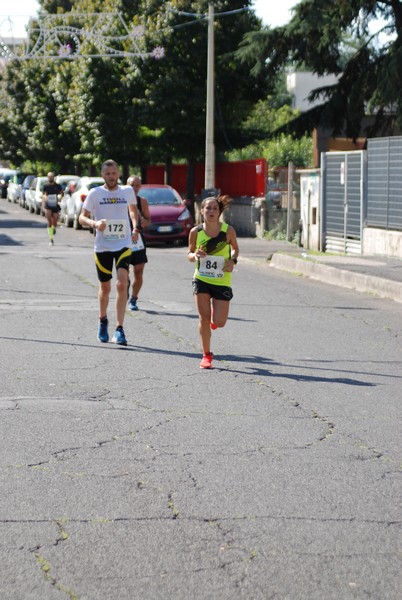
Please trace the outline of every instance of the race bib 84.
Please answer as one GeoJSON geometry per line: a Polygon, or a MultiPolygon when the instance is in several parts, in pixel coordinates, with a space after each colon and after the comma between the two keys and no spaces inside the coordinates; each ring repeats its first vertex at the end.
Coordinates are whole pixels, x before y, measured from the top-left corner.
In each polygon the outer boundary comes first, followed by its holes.
{"type": "Polygon", "coordinates": [[[225,258],[222,256],[218,256],[208,255],[200,259],[199,263],[199,267],[198,271],[200,275],[204,277],[215,278],[221,278],[225,275],[223,270],[225,262],[225,258]]]}

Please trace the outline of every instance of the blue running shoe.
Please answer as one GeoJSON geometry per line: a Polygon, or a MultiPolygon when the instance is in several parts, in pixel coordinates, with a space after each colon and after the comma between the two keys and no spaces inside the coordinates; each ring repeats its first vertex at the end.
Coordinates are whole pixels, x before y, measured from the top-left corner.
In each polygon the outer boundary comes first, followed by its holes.
{"type": "Polygon", "coordinates": [[[109,341],[108,327],[108,321],[106,318],[105,320],[99,321],[98,336],[97,336],[99,341],[103,343],[105,343],[109,341]]]}
{"type": "Polygon", "coordinates": [[[114,343],[121,345],[127,346],[127,341],[122,327],[120,326],[121,327],[117,328],[113,336],[112,341],[114,343]]]}
{"type": "Polygon", "coordinates": [[[140,310],[139,309],[137,305],[136,298],[132,297],[131,297],[129,301],[129,310],[134,311],[140,310]]]}

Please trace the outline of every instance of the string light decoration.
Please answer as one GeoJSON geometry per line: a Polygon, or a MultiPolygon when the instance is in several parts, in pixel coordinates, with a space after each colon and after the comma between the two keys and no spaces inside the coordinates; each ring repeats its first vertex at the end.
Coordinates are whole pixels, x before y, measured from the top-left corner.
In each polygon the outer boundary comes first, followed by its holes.
{"type": "Polygon", "coordinates": [[[79,58],[134,57],[160,59],[165,56],[164,47],[158,46],[149,51],[143,50],[145,29],[141,26],[128,27],[120,13],[65,13],[63,14],[41,14],[36,18],[30,20],[27,30],[28,36],[22,45],[10,46],[5,39],[0,36],[0,47],[8,50],[1,53],[3,59],[16,59],[20,60],[35,59],[56,60],[64,59],[71,60],[79,58]]]}

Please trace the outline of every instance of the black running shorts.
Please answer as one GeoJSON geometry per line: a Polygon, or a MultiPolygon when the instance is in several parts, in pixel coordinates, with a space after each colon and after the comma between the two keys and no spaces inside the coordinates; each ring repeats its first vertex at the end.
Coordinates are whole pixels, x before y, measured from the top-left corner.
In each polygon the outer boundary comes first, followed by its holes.
{"type": "Polygon", "coordinates": [[[99,282],[106,282],[112,279],[113,271],[113,265],[115,262],[116,270],[122,268],[128,271],[131,257],[131,249],[127,248],[120,249],[122,250],[111,252],[105,252],[95,253],[95,261],[97,272],[99,282]]]}
{"type": "Polygon", "coordinates": [[[230,301],[233,297],[232,287],[211,284],[203,281],[199,279],[195,278],[192,282],[193,290],[193,295],[195,295],[203,293],[207,294],[212,298],[219,300],[230,301]]]}
{"type": "Polygon", "coordinates": [[[57,204],[55,207],[54,205],[50,206],[46,203],[45,204],[45,209],[48,210],[53,211],[51,212],[56,213],[60,212],[61,209],[59,205],[57,204]]]}
{"type": "Polygon", "coordinates": [[[148,261],[146,253],[146,249],[142,249],[144,250],[139,250],[133,251],[130,260],[130,264],[134,266],[136,265],[143,264],[147,263],[148,261]]]}

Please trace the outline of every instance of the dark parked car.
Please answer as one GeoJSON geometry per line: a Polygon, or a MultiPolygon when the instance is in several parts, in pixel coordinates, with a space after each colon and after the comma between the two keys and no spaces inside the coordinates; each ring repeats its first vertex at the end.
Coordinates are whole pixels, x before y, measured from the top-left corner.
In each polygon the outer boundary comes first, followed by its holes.
{"type": "Polygon", "coordinates": [[[13,176],[16,175],[17,171],[12,169],[0,169],[0,195],[2,199],[6,199],[7,198],[7,194],[8,186],[11,179],[12,181],[13,176]]]}
{"type": "Polygon", "coordinates": [[[181,241],[186,243],[191,229],[194,225],[193,219],[184,201],[176,190],[168,185],[145,184],[140,187],[139,195],[147,199],[151,218],[151,223],[144,231],[144,237],[147,242],[170,242],[181,241]]]}

